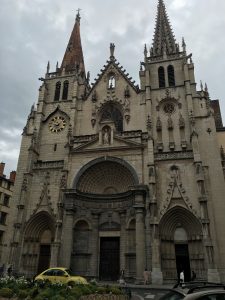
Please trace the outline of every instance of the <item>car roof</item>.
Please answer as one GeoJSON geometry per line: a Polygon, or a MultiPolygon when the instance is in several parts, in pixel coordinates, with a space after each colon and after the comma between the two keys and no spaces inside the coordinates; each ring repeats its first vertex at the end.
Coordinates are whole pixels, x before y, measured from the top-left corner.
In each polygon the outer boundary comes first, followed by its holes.
{"type": "Polygon", "coordinates": [[[192,294],[189,294],[183,299],[188,300],[192,300],[199,299],[199,297],[210,295],[214,295],[214,294],[218,295],[219,294],[224,294],[225,296],[225,290],[223,290],[223,287],[218,287],[215,289],[202,291],[196,292],[192,294]]]}
{"type": "Polygon", "coordinates": [[[61,267],[52,267],[54,268],[49,268],[43,271],[44,272],[51,270],[63,270],[64,271],[68,269],[69,268],[61,267]]]}
{"type": "Polygon", "coordinates": [[[197,281],[195,282],[189,282],[179,285],[176,284],[173,289],[173,290],[177,291],[181,291],[185,294],[190,294],[195,293],[200,291],[217,289],[225,289],[225,287],[224,285],[220,283],[216,283],[203,281],[197,281]]]}

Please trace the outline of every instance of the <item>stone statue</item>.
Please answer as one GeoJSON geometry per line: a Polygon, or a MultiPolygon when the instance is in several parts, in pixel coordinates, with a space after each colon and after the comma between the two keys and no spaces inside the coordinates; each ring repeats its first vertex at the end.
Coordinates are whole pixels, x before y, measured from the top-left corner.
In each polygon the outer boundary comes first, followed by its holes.
{"type": "Polygon", "coordinates": [[[109,145],[110,143],[110,135],[109,128],[105,127],[103,130],[103,135],[102,133],[103,139],[103,144],[105,145],[109,145]]]}

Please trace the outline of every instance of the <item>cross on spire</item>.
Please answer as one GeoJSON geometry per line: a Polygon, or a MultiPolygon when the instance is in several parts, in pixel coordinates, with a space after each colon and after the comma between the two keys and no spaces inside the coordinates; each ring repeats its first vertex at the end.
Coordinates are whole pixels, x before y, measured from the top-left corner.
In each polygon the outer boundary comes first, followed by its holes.
{"type": "Polygon", "coordinates": [[[80,13],[81,9],[79,8],[75,11],[77,11],[76,20],[76,21],[80,22],[80,13]]]}

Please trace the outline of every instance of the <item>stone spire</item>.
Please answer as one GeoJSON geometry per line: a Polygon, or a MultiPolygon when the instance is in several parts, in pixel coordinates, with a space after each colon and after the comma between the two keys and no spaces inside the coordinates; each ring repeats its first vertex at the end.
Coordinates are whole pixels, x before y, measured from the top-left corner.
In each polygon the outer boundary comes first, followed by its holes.
{"type": "Polygon", "coordinates": [[[178,47],[170,24],[169,19],[167,15],[165,5],[163,1],[164,0],[158,0],[158,8],[157,13],[156,24],[153,42],[152,49],[152,55],[155,56],[160,56],[164,54],[164,53],[169,54],[173,54],[178,52],[178,47]]]}
{"type": "Polygon", "coordinates": [[[65,52],[63,60],[61,65],[61,69],[65,68],[67,70],[75,69],[79,69],[81,71],[85,72],[85,69],[83,55],[81,40],[80,33],[80,9],[78,9],[78,13],[77,13],[75,22],[74,27],[71,34],[67,48],[65,52]]]}

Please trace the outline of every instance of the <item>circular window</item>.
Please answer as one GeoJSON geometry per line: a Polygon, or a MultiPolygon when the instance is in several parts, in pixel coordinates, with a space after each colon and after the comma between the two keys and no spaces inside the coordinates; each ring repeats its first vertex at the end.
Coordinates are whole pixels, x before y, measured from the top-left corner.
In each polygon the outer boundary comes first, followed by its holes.
{"type": "Polygon", "coordinates": [[[166,103],[163,108],[163,109],[166,114],[170,114],[174,113],[175,109],[175,105],[172,103],[166,103]]]}

